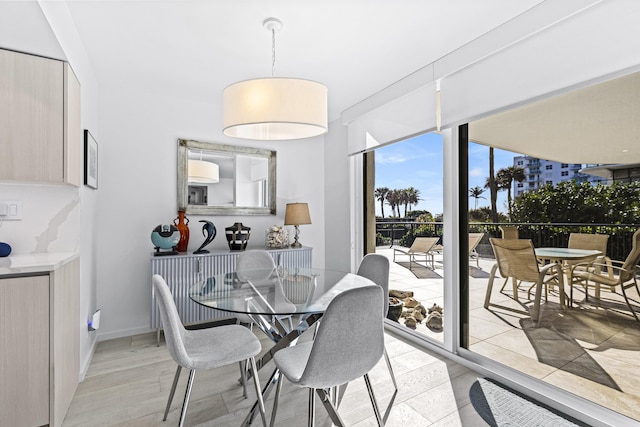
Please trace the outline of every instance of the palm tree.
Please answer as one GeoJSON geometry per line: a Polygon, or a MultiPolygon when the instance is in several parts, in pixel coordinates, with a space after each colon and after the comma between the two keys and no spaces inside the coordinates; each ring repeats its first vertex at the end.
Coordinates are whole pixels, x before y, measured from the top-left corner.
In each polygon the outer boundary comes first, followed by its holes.
{"type": "Polygon", "coordinates": [[[383,220],[385,216],[384,213],[384,206],[386,199],[387,195],[390,191],[389,188],[385,187],[380,187],[376,189],[374,195],[375,199],[379,201],[381,205],[381,213],[383,220]]]}
{"type": "Polygon", "coordinates": [[[497,172],[496,179],[497,185],[499,190],[507,190],[508,202],[508,209],[509,215],[511,218],[512,200],[512,195],[511,191],[512,185],[514,181],[519,182],[523,182],[526,178],[525,172],[523,168],[514,166],[503,168],[497,172]]]}
{"type": "Polygon", "coordinates": [[[482,196],[483,192],[485,191],[482,187],[478,186],[474,187],[469,189],[469,196],[474,198],[475,200],[475,205],[474,209],[477,210],[478,200],[478,199],[483,198],[481,199],[486,199],[486,198],[482,196]]]}
{"type": "Polygon", "coordinates": [[[491,211],[491,221],[494,223],[498,223],[497,202],[497,191],[498,191],[495,178],[494,165],[494,148],[489,146],[489,176],[485,185],[490,191],[491,211]]]}
{"type": "MultiPolygon", "coordinates": [[[[410,207],[414,205],[417,205],[418,203],[421,199],[419,198],[420,194],[420,190],[416,189],[413,187],[409,187],[409,188],[405,190],[407,195],[407,203],[410,207]]],[[[407,205],[405,205],[405,218],[407,215],[407,205]]]]}
{"type": "Polygon", "coordinates": [[[396,214],[396,207],[398,207],[397,216],[398,217],[400,217],[399,209],[400,199],[400,191],[395,189],[389,191],[386,197],[387,202],[391,207],[393,216],[394,215],[396,214]]]}

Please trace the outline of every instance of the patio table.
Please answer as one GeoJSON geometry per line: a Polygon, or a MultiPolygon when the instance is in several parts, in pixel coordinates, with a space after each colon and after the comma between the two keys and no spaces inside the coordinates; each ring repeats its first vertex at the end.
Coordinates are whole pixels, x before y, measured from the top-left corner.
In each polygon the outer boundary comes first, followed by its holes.
{"type": "MultiPolygon", "coordinates": [[[[535,255],[543,264],[550,263],[558,263],[564,266],[564,261],[570,261],[573,263],[583,261],[585,262],[595,260],[598,256],[602,255],[602,251],[593,250],[557,247],[542,247],[535,249],[535,255]]],[[[562,305],[564,305],[566,296],[564,289],[562,289],[560,295],[562,305]]],[[[571,277],[567,277],[570,284],[571,282],[571,277]]],[[[573,303],[570,299],[569,303],[570,307],[573,303]]]]}

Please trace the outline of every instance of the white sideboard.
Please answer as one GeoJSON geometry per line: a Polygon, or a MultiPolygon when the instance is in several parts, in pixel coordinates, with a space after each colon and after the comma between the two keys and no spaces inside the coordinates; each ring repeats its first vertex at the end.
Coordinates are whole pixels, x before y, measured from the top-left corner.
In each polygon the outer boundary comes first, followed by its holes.
{"type": "MultiPolygon", "coordinates": [[[[232,316],[228,313],[201,306],[189,299],[189,288],[199,280],[212,276],[235,271],[236,261],[239,252],[232,252],[228,250],[195,255],[155,256],[151,257],[151,275],[158,274],[164,278],[168,285],[174,298],[181,319],[184,324],[203,322],[232,316]]],[[[303,248],[266,249],[274,259],[276,265],[289,269],[312,267],[312,248],[302,247],[303,248]]],[[[151,328],[159,330],[162,326],[159,312],[153,291],[151,291],[152,304],[151,315],[151,328]]]]}

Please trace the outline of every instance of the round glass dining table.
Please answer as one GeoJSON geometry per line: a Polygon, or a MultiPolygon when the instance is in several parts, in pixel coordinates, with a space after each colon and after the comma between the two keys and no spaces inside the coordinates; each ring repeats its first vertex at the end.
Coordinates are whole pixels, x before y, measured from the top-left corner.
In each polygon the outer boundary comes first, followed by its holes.
{"type": "MultiPolygon", "coordinates": [[[[237,271],[208,277],[194,283],[189,290],[189,297],[198,304],[237,315],[241,319],[249,318],[256,325],[275,343],[256,363],[258,370],[262,369],[272,358],[277,351],[294,343],[300,335],[319,319],[335,296],[346,290],[358,287],[373,285],[372,281],[356,274],[324,269],[300,269],[288,270],[283,268],[271,269],[237,271]]],[[[279,375],[275,369],[263,389],[263,396],[265,400],[273,385],[277,383],[279,375]]],[[[256,401],[241,425],[246,426],[250,425],[256,413],[257,405],[256,401]]]]}
{"type": "Polygon", "coordinates": [[[325,269],[303,269],[287,270],[279,267],[278,269],[249,270],[227,273],[208,277],[194,283],[189,290],[189,297],[198,304],[233,314],[275,316],[322,314],[333,298],[343,290],[373,284],[369,280],[355,274],[325,269]]]}

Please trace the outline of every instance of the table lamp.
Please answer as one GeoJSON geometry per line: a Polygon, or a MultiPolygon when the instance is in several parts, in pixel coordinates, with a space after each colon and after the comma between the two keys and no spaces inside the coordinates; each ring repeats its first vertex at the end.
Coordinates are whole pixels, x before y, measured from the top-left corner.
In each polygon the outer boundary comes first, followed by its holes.
{"type": "Polygon", "coordinates": [[[298,241],[299,235],[299,225],[311,224],[311,222],[307,203],[291,203],[286,205],[285,220],[285,225],[292,225],[295,227],[295,231],[294,242],[290,247],[298,248],[302,246],[298,241]]]}

